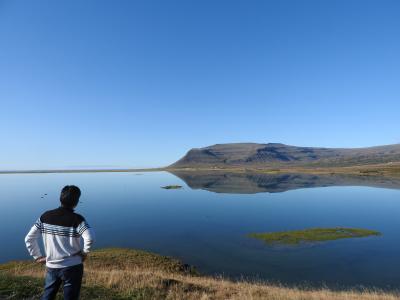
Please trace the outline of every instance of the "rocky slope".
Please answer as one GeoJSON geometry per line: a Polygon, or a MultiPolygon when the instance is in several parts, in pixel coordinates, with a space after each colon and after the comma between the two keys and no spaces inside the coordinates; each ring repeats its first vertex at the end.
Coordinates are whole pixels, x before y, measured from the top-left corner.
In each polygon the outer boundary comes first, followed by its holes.
{"type": "Polygon", "coordinates": [[[173,164],[168,168],[179,168],[242,167],[268,167],[291,166],[310,166],[321,167],[344,166],[351,166],[369,164],[378,164],[383,163],[400,162],[400,144],[362,148],[334,148],[300,147],[275,143],[259,144],[255,143],[234,143],[230,144],[218,144],[202,148],[191,149],[185,156],[173,164]]]}

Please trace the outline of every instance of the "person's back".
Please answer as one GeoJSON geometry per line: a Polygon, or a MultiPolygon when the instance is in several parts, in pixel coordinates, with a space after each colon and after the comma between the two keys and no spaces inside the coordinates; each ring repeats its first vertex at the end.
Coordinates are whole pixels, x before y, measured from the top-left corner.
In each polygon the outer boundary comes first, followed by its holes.
{"type": "Polygon", "coordinates": [[[93,231],[82,216],[74,212],[74,209],[78,203],[80,195],[80,190],[75,186],[67,186],[62,189],[60,200],[62,205],[59,208],[45,212],[32,227],[25,239],[27,248],[31,256],[39,263],[46,263],[47,270],[46,279],[45,291],[42,299],[54,299],[61,283],[64,283],[64,299],[78,299],[83,272],[83,261],[90,250],[94,239],[94,235],[93,231]],[[46,257],[43,257],[39,246],[39,240],[42,236],[46,257]]]}

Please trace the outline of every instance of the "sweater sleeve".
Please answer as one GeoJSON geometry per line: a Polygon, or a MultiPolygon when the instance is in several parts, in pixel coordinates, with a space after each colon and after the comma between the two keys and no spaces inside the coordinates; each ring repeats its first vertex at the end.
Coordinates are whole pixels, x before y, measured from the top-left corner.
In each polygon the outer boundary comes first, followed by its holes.
{"type": "Polygon", "coordinates": [[[41,237],[41,230],[42,224],[39,218],[36,222],[31,228],[27,235],[26,234],[25,241],[26,247],[30,255],[35,259],[42,257],[41,249],[40,248],[39,244],[39,240],[41,237]]]}
{"type": "Polygon", "coordinates": [[[84,253],[88,253],[91,251],[93,243],[94,243],[95,239],[95,235],[94,231],[84,219],[79,225],[77,229],[78,233],[80,234],[83,239],[84,243],[83,247],[83,251],[84,253]]]}

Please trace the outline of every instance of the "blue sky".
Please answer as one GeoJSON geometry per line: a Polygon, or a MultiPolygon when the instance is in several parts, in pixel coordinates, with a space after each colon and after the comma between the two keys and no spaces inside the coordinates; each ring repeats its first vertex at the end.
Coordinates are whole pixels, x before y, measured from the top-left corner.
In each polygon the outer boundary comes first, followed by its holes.
{"type": "Polygon", "coordinates": [[[400,1],[345,0],[261,1],[204,0],[200,1],[103,1],[95,0],[41,1],[0,0],[0,169],[26,169],[95,167],[148,167],[165,166],[181,157],[190,148],[229,142],[280,142],[294,145],[338,147],[360,147],[400,142],[400,1]]]}

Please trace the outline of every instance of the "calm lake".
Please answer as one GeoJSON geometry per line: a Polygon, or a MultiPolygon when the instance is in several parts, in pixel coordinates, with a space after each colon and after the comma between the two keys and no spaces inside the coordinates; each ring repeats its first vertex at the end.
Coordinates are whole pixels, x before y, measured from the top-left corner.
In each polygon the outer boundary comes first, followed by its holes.
{"type": "Polygon", "coordinates": [[[0,174],[0,217],[5,230],[0,230],[0,262],[29,258],[24,245],[24,236],[43,211],[58,207],[60,189],[67,184],[77,184],[83,192],[77,212],[83,214],[96,232],[97,238],[96,248],[109,247],[132,247],[179,258],[184,262],[195,266],[203,274],[220,274],[234,278],[255,278],[291,284],[327,285],[334,287],[346,287],[358,285],[398,289],[400,279],[400,183],[393,180],[370,177],[295,175],[247,175],[215,173],[210,174],[153,172],[155,173],[86,173],[64,174],[0,174]],[[379,230],[383,236],[340,240],[301,246],[269,246],[260,241],[248,237],[248,233],[302,229],[313,227],[332,227],[337,226],[379,230]],[[160,186],[181,184],[184,189],[164,190],[160,186]]]}

